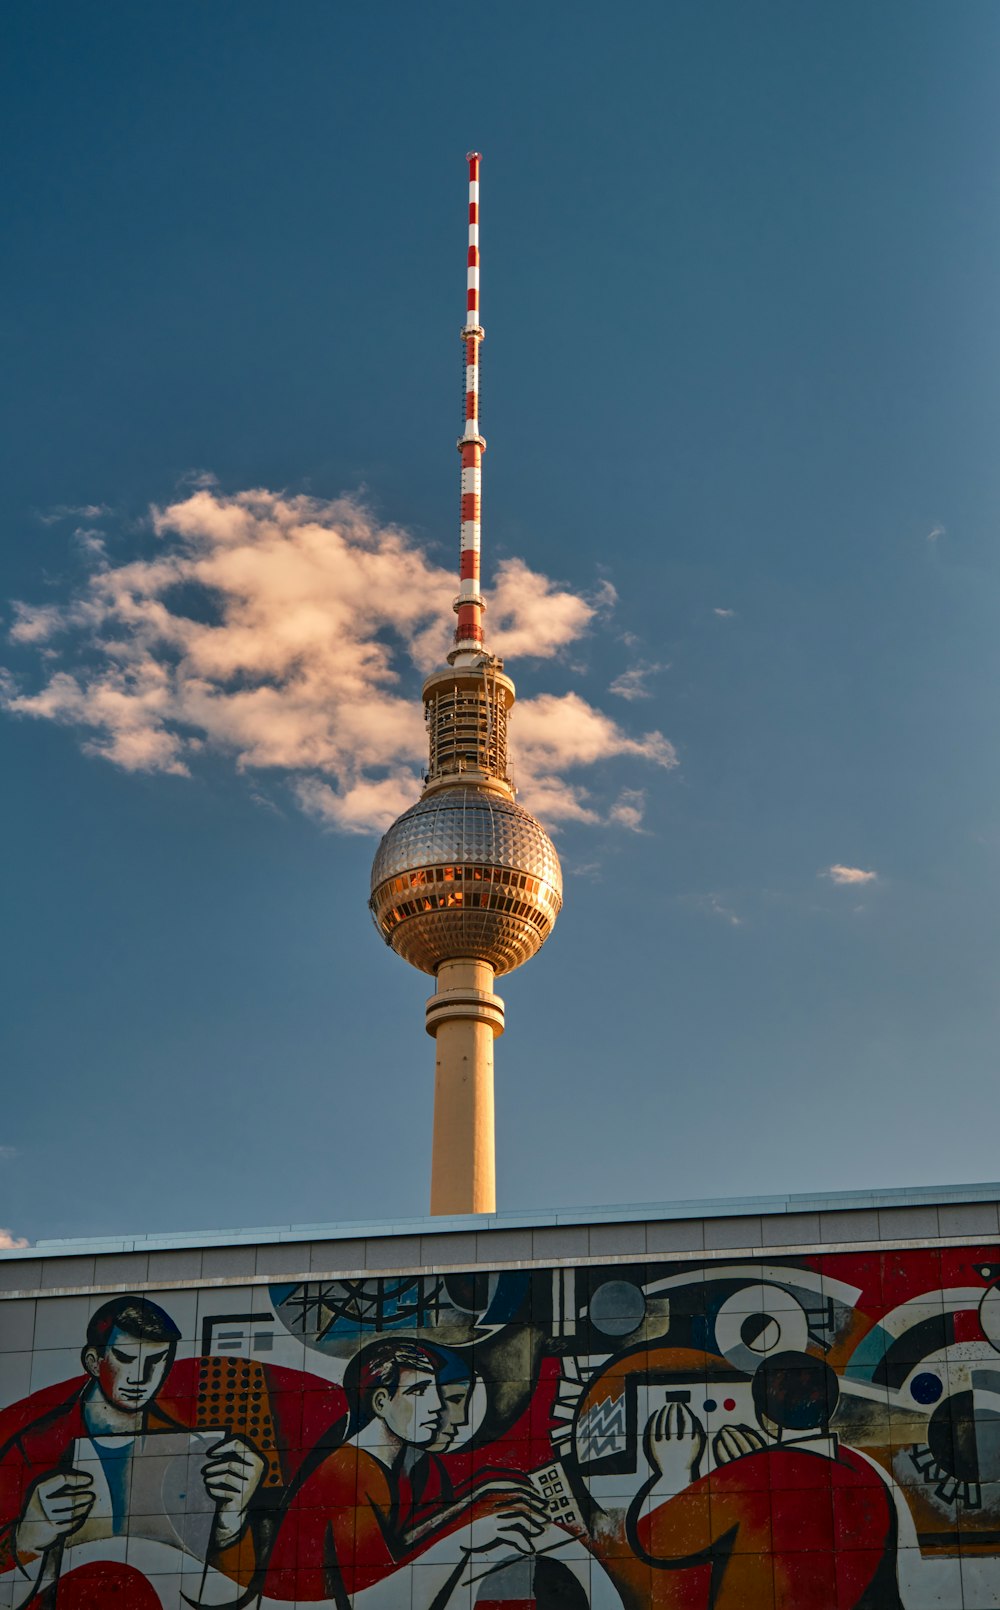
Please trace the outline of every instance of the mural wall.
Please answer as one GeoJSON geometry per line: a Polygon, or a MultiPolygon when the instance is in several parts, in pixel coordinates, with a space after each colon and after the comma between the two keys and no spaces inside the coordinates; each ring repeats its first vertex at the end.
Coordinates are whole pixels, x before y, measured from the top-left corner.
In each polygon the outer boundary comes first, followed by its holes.
{"type": "Polygon", "coordinates": [[[682,1610],[931,1610],[981,1610],[1000,1604],[1000,1248],[993,1246],[706,1263],[661,1262],[313,1281],[279,1285],[0,1302],[0,1605],[8,1610],[180,1610],[180,1606],[353,1606],[360,1610],[682,1610]]]}

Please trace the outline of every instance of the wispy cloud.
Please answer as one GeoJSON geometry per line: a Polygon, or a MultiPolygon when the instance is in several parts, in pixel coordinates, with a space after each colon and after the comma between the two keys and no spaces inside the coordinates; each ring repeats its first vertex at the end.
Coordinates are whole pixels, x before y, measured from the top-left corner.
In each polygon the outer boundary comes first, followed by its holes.
{"type": "Polygon", "coordinates": [[[0,1145],[0,1161],[10,1161],[18,1156],[17,1148],[11,1145],[0,1145]]]}
{"type": "Polygon", "coordinates": [[[0,1250],[13,1250],[27,1248],[31,1243],[25,1238],[15,1236],[8,1228],[0,1228],[0,1250]]]}
{"type": "Polygon", "coordinates": [[[106,539],[104,535],[98,528],[90,527],[77,527],[73,533],[73,540],[88,559],[102,561],[106,560],[106,539]]]}
{"type": "Polygon", "coordinates": [[[838,885],[858,886],[875,882],[879,874],[874,870],[869,870],[842,864],[834,864],[817,875],[827,878],[838,885]]]}
{"type": "Polygon", "coordinates": [[[567,861],[566,857],[561,857],[562,867],[564,875],[589,878],[595,880],[599,880],[603,872],[603,862],[599,860],[577,863],[567,861]]]}
{"type": "Polygon", "coordinates": [[[634,832],[644,832],[643,823],[647,800],[646,791],[641,789],[623,789],[609,811],[609,820],[634,832]]]}
{"type": "MultiPolygon", "coordinates": [[[[0,680],[0,703],[15,715],[53,721],[80,733],[84,749],[127,771],[188,775],[204,750],[227,754],[241,771],[283,772],[299,805],[314,818],[348,833],[380,830],[417,797],[426,741],[413,676],[441,663],[450,643],[454,578],[402,529],[378,522],[358,499],[323,500],[257,489],[227,496],[203,476],[193,490],[151,516],[159,542],[154,555],[110,564],[102,544],[92,544],[87,582],[62,604],[15,602],[11,641],[41,657],[59,655],[32,691],[7,675],[0,680]]],[[[602,772],[590,791],[573,772],[630,756],[668,769],[678,763],[670,742],[658,731],[633,736],[575,692],[519,700],[511,725],[512,751],[524,802],[547,821],[609,822],[632,828],[631,805],[602,772]],[[621,808],[602,802],[602,790],[621,808]]],[[[550,660],[584,637],[616,600],[609,582],[589,594],[573,592],[514,557],[498,566],[488,619],[491,647],[504,654],[550,660]]]]}
{"type": "Polygon", "coordinates": [[[732,907],[726,904],[719,895],[710,892],[700,898],[699,903],[702,909],[711,915],[718,917],[730,926],[736,927],[743,926],[743,920],[732,907]]]}
{"type": "Polygon", "coordinates": [[[609,688],[610,692],[630,702],[650,697],[652,691],[647,685],[649,678],[670,668],[666,665],[657,663],[640,663],[627,669],[612,681],[609,688]]]}
{"type": "Polygon", "coordinates": [[[733,608],[719,607],[714,607],[713,612],[716,617],[727,619],[734,618],[737,612],[733,608]]]}
{"type": "Polygon", "coordinates": [[[102,518],[111,512],[107,504],[64,505],[64,504],[37,511],[35,516],[42,525],[51,525],[69,519],[92,521],[102,518]]]}
{"type": "Polygon", "coordinates": [[[934,543],[947,534],[947,530],[943,525],[937,524],[928,532],[926,540],[929,542],[934,543]]]}

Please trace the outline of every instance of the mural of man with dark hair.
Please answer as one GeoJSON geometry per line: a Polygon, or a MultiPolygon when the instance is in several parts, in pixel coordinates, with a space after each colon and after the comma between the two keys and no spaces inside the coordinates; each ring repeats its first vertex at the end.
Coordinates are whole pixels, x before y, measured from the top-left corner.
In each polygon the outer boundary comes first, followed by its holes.
{"type": "Polygon", "coordinates": [[[902,1610],[896,1575],[896,1511],[880,1473],[856,1452],[841,1446],[829,1427],[840,1395],[837,1375],[820,1357],[792,1351],[772,1355],[756,1370],[751,1388],[758,1421],[772,1442],[748,1425],[724,1425],[711,1441],[715,1470],[698,1479],[708,1439],[701,1421],[683,1402],[670,1402],[651,1416],[644,1433],[644,1451],[654,1474],[633,1499],[625,1525],[629,1543],[641,1560],[653,1567],[652,1604],[686,1610],[769,1610],[773,1605],[808,1610],[902,1610]]]}
{"type": "Polygon", "coordinates": [[[449,1445],[466,1417],[471,1377],[461,1383],[462,1402],[446,1406],[445,1360],[437,1350],[407,1339],[384,1339],[363,1350],[348,1363],[343,1386],[350,1404],[350,1420],[345,1441],[305,1472],[290,1497],[270,1561],[266,1590],[269,1598],[329,1599],[346,1608],[353,1594],[384,1579],[460,1528],[465,1528],[456,1568],[439,1601],[443,1604],[469,1556],[506,1546],[511,1553],[528,1551],[547,1520],[544,1504],[526,1479],[517,1475],[490,1478],[454,1501],[446,1479],[437,1474],[438,1497],[432,1501],[429,1482],[418,1477],[420,1501],[414,1489],[413,1473],[427,1477],[427,1460],[449,1445]]]}
{"type": "MultiPolygon", "coordinates": [[[[135,1295],[126,1295],[107,1302],[90,1317],[80,1358],[88,1379],[68,1399],[16,1434],[0,1451],[0,1570],[16,1569],[35,1582],[39,1594],[57,1574],[63,1548],[100,1512],[108,1537],[128,1533],[131,1463],[148,1435],[186,1430],[160,1409],[156,1401],[173,1363],[181,1333],[169,1315],[152,1301],[135,1295]],[[81,1448],[91,1448],[90,1470],[78,1469],[81,1448]]],[[[264,1470],[263,1459],[246,1439],[232,1435],[212,1446],[202,1471],[206,1492],[215,1505],[209,1555],[221,1564],[227,1551],[237,1550],[247,1530],[250,1503],[264,1470]]]]}

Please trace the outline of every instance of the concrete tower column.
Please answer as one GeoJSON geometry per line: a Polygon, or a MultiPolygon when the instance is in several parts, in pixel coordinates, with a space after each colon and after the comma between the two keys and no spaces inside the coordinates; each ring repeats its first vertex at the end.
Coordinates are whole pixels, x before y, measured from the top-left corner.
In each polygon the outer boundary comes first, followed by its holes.
{"type": "Polygon", "coordinates": [[[437,974],[438,991],[426,1003],[426,1028],[436,1041],[436,1057],[431,1195],[431,1214],[446,1215],[495,1212],[496,1205],[494,1117],[494,1040],[504,1029],[504,1001],[493,992],[494,967],[486,961],[460,959],[441,962],[437,974]]]}

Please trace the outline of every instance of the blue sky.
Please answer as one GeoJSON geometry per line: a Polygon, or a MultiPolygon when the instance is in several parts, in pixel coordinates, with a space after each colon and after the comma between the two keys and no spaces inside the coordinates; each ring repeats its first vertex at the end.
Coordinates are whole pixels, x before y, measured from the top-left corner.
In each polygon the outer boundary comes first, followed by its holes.
{"type": "MultiPolygon", "coordinates": [[[[1000,12],[987,1],[572,4],[457,6],[15,4],[5,10],[3,350],[2,575],[4,909],[0,1222],[22,1237],[401,1216],[426,1210],[433,1052],[421,1025],[427,982],[382,948],[364,908],[372,852],[343,723],[378,683],[404,731],[456,546],[466,148],[482,149],[486,577],[521,698],[524,794],[546,785],[566,874],[566,908],[543,955],[504,983],[509,1029],[498,1047],[499,1201],[506,1208],[991,1179],[998,1047],[998,517],[1000,12]],[[345,567],[324,569],[317,632],[343,607],[369,669],[360,695],[340,649],[307,647],[310,698],[278,698],[270,750],[237,722],[234,694],[267,687],[286,571],[264,565],[253,587],[205,594],[227,514],[282,558],[315,527],[345,539],[345,567]],[[208,677],[204,720],[176,696],[181,634],[245,627],[254,662],[208,677]],[[139,679],[149,722],[95,725],[95,710],[124,663],[139,679]],[[379,610],[343,604],[365,554],[379,559],[379,610]],[[182,625],[167,646],[148,624],[158,599],[182,625]],[[562,622],[555,642],[537,638],[537,615],[562,622]]],[[[405,789],[408,738],[396,733],[361,778],[405,789]]]]}

